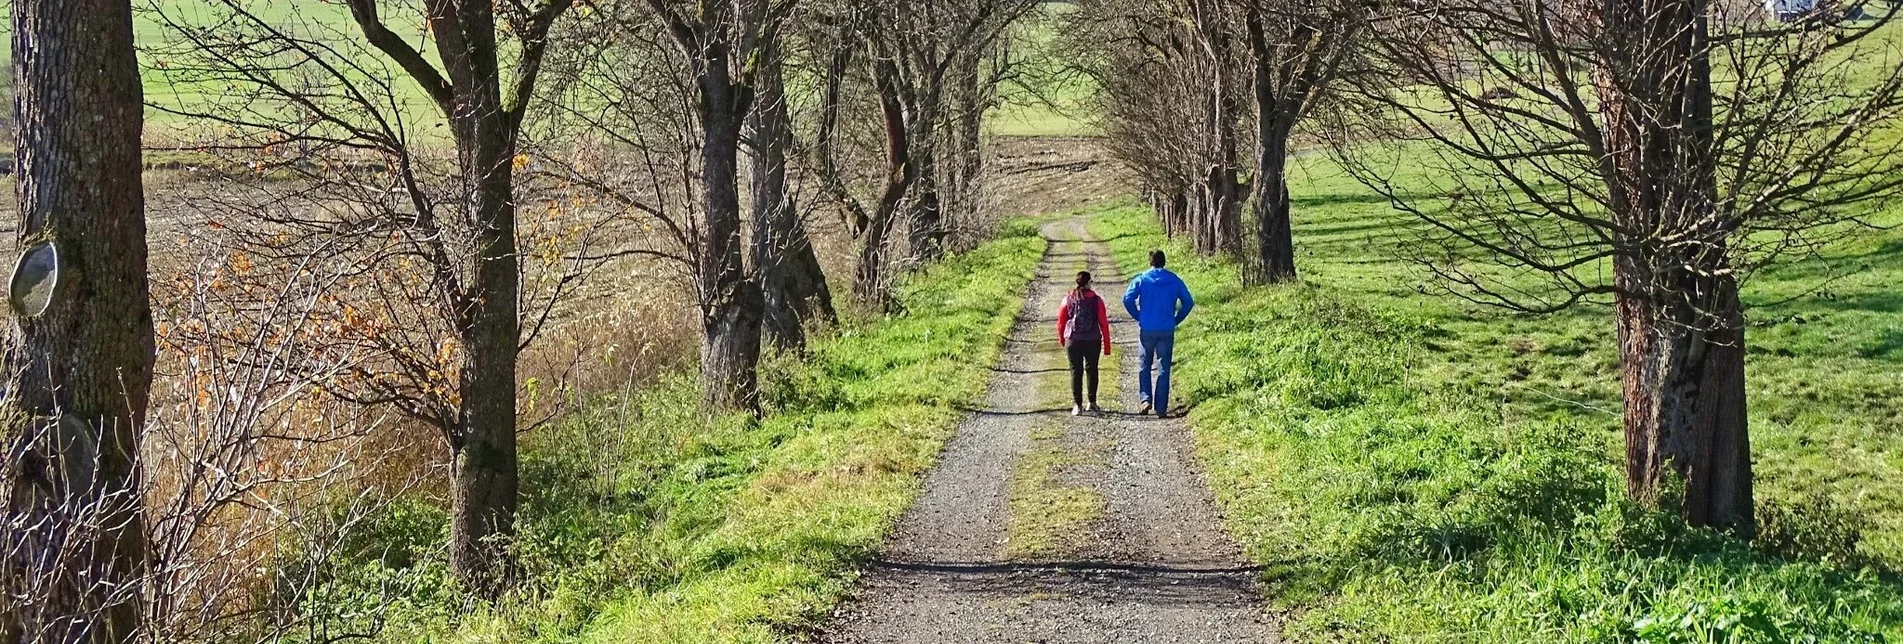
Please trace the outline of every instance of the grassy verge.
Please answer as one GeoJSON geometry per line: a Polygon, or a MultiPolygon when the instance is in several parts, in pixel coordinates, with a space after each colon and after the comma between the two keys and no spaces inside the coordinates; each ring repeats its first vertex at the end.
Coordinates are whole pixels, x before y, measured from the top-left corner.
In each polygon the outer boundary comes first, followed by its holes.
{"type": "Polygon", "coordinates": [[[440,511],[423,502],[380,518],[354,561],[337,561],[346,579],[336,596],[312,598],[342,616],[353,612],[337,604],[381,596],[375,588],[396,588],[397,603],[384,613],[383,641],[718,642],[768,642],[813,627],[848,587],[857,564],[870,555],[917,491],[918,483],[966,408],[978,401],[1045,246],[1033,226],[1011,225],[1001,239],[929,269],[901,288],[902,315],[847,328],[813,346],[810,357],[774,361],[764,378],[770,413],[764,418],[705,418],[696,413],[693,380],[687,373],[625,396],[605,399],[526,439],[524,480],[525,505],[519,551],[528,588],[499,608],[466,612],[442,580],[440,511]]]}
{"type": "MultiPolygon", "coordinates": [[[[1859,537],[1864,515],[1835,502],[1766,504],[1775,519],[1758,545],[1686,528],[1668,515],[1646,512],[1624,502],[1610,425],[1599,390],[1613,374],[1599,349],[1604,338],[1585,316],[1530,320],[1471,311],[1414,293],[1404,264],[1382,252],[1393,240],[1375,237],[1400,225],[1379,204],[1355,198],[1352,187],[1315,180],[1301,194],[1324,193],[1302,205],[1305,286],[1241,289],[1234,265],[1183,258],[1171,264],[1198,292],[1199,310],[1177,339],[1177,390],[1191,407],[1198,452],[1235,532],[1262,564],[1275,601],[1294,610],[1287,634],[1298,640],[1461,642],[1873,642],[1903,639],[1903,583],[1859,537]]],[[[1128,271],[1139,268],[1149,248],[1168,246],[1146,210],[1124,206],[1096,216],[1092,226],[1128,271]]],[[[1770,439],[1757,446],[1766,498],[1793,498],[1811,477],[1842,475],[1844,467],[1789,478],[1784,471],[1808,456],[1783,446],[1784,427],[1758,425],[1770,439]]],[[[1831,438],[1855,436],[1876,418],[1844,418],[1831,438]]],[[[1784,368],[1758,358],[1752,377],[1779,383],[1784,368]]],[[[1753,415],[1791,403],[1754,391],[1753,415]]],[[[1903,483],[1903,467],[1868,474],[1892,487],[1903,483]]],[[[1852,367],[1898,373],[1894,364],[1852,367]]]]}

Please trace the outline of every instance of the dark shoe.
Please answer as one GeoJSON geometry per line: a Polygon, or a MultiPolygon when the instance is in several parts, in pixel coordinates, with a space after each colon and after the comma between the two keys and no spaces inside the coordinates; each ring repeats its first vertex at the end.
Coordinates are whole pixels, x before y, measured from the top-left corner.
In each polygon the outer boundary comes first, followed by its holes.
{"type": "Polygon", "coordinates": [[[1093,402],[1088,405],[1089,406],[1085,409],[1089,412],[1094,413],[1100,413],[1103,411],[1097,403],[1093,402]]]}

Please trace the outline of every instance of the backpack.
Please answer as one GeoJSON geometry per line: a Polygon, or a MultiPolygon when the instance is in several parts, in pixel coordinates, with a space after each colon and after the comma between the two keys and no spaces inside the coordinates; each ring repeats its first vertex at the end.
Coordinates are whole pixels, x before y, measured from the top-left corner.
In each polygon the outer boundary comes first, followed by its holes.
{"type": "Polygon", "coordinates": [[[1070,342],[1074,344],[1083,341],[1100,342],[1103,336],[1097,311],[1098,296],[1093,293],[1087,296],[1080,298],[1073,294],[1069,297],[1072,310],[1071,315],[1068,319],[1066,331],[1070,342]]]}

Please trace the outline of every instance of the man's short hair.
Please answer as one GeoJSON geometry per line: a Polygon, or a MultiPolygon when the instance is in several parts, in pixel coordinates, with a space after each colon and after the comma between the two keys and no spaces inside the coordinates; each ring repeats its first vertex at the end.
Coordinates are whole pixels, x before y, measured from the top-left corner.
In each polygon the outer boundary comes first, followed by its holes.
{"type": "Polygon", "coordinates": [[[1152,250],[1149,257],[1150,266],[1160,268],[1166,266],[1166,260],[1165,253],[1160,250],[1152,250]]]}

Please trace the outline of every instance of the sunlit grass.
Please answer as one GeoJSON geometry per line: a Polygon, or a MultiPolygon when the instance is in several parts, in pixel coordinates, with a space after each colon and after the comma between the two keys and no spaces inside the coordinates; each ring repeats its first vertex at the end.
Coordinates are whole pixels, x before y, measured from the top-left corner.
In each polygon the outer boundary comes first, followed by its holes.
{"type": "MultiPolygon", "coordinates": [[[[1824,254],[1756,275],[1745,291],[1753,310],[1748,369],[1758,496],[1780,518],[1775,530],[1801,544],[1771,553],[1624,505],[1619,457],[1617,363],[1610,311],[1593,305],[1551,316],[1520,316],[1431,294],[1426,276],[1398,250],[1418,224],[1354,182],[1321,156],[1301,160],[1292,182],[1301,286],[1243,290],[1232,265],[1185,259],[1172,262],[1199,292],[1199,311],[1178,338],[1180,388],[1192,406],[1200,455],[1237,531],[1257,559],[1270,565],[1275,601],[1305,610],[1288,631],[1299,639],[1398,641],[1787,641],[1810,634],[1825,642],[1903,636],[1903,585],[1893,573],[1903,560],[1903,353],[1894,346],[1902,335],[1903,231],[1868,231],[1824,254]],[[1851,554],[1820,547],[1860,521],[1862,541],[1851,554]],[[1846,556],[1873,561],[1869,568],[1843,561],[1846,556]]],[[[1164,242],[1146,210],[1127,207],[1100,213],[1093,226],[1129,269],[1164,242]]]]}

